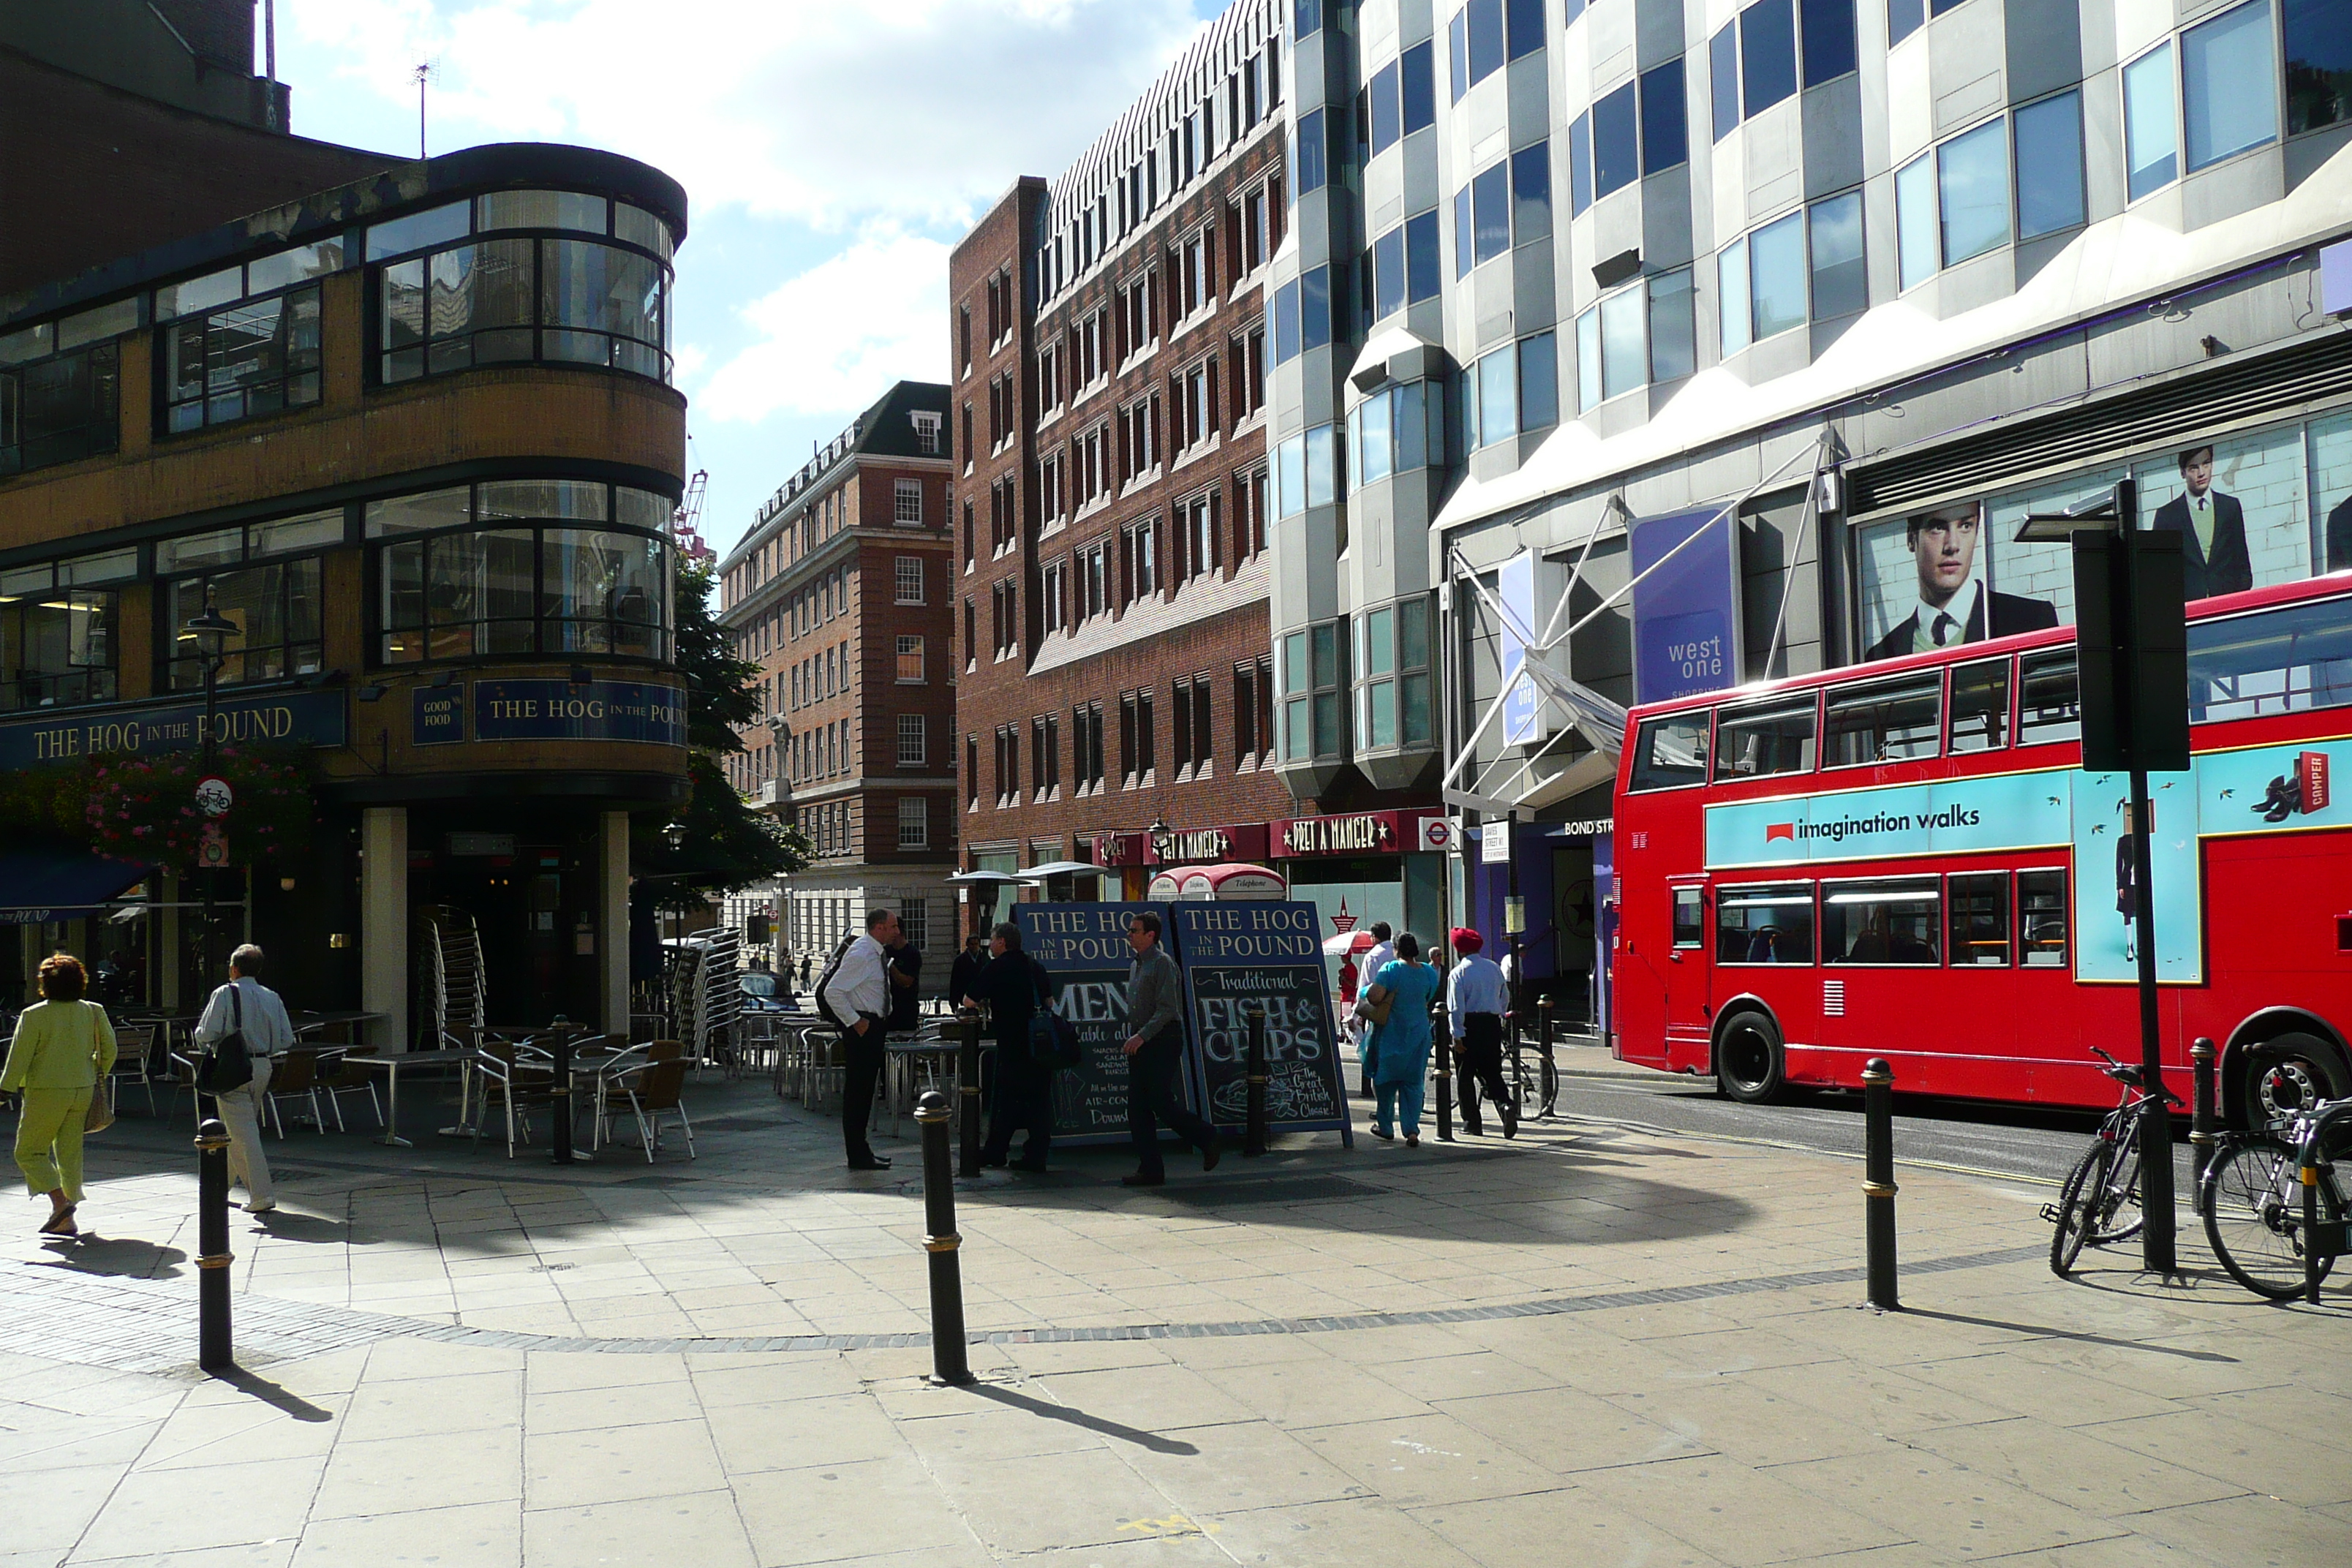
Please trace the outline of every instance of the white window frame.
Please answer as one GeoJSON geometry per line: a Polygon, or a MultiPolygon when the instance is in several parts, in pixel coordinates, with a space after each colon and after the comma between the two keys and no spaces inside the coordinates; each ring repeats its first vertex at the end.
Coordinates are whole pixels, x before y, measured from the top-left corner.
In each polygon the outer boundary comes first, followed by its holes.
{"type": "Polygon", "coordinates": [[[901,849],[926,848],[929,847],[928,797],[920,795],[902,795],[898,797],[898,847],[901,849]]]}
{"type": "Polygon", "coordinates": [[[919,479],[899,479],[893,481],[893,522],[898,526],[921,526],[924,521],[923,487],[919,479]]]}
{"type": "Polygon", "coordinates": [[[896,637],[895,684],[919,685],[926,683],[925,664],[925,639],[921,635],[902,635],[896,637]],[[908,673],[908,659],[913,658],[913,675],[908,673]]]}
{"type": "Polygon", "coordinates": [[[900,555],[895,558],[895,604],[919,605],[926,603],[925,564],[923,557],[900,555]]]}
{"type": "Polygon", "coordinates": [[[900,767],[919,767],[928,765],[928,721],[924,714],[902,713],[898,716],[897,737],[897,762],[900,767]]]}

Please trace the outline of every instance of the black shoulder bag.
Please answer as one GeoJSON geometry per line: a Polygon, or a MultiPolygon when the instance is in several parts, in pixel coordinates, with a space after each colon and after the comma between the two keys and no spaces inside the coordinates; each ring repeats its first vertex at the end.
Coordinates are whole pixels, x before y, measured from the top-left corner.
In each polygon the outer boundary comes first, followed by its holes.
{"type": "Polygon", "coordinates": [[[230,1032],[212,1044],[200,1057],[196,1070],[196,1087],[202,1093],[215,1096],[245,1087],[252,1081],[253,1076],[249,1049],[242,1035],[241,993],[234,981],[227,986],[232,1001],[234,1026],[230,1032]]]}

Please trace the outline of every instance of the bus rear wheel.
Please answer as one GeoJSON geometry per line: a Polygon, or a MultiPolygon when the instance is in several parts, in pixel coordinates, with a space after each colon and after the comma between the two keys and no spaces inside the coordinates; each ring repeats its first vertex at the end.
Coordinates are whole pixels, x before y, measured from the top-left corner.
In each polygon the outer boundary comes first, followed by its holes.
{"type": "Polygon", "coordinates": [[[1715,1052],[1717,1075],[1721,1093],[1738,1102],[1751,1104],[1766,1102],[1779,1094],[1784,1080],[1784,1061],[1781,1035],[1767,1015],[1753,1010],[1738,1013],[1725,1024],[1715,1052]]]}
{"type": "Polygon", "coordinates": [[[2341,1098],[2352,1092],[2337,1054],[2324,1040],[2306,1033],[2288,1033],[2252,1047],[2247,1052],[2242,1104],[2248,1128],[2260,1128],[2312,1107],[2318,1100],[2341,1098]]]}

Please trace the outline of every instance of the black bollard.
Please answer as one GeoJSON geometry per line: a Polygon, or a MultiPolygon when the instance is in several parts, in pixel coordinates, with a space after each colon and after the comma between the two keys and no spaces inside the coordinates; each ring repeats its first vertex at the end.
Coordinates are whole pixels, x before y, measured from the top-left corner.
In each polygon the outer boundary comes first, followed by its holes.
{"type": "Polygon", "coordinates": [[[1538,1000],[1538,1005],[1540,1023],[1540,1085],[1541,1098],[1540,1119],[1550,1120],[1555,1113],[1559,1084],[1558,1069],[1554,1053],[1554,1000],[1547,996],[1538,1000]]]}
{"type": "Polygon", "coordinates": [[[200,1126],[194,1144],[199,1152],[199,1367],[207,1372],[218,1372],[234,1367],[231,1314],[231,1292],[228,1210],[227,1131],[222,1121],[208,1118],[200,1126]]]}
{"type": "Polygon", "coordinates": [[[2302,1233],[2305,1300],[2316,1306],[2321,1302],[2322,1254],[2334,1255],[2322,1244],[2317,1197],[2319,1174],[2316,1129],[2313,1130],[2299,1160],[2302,1192],[2302,1233]]]}
{"type": "Polygon", "coordinates": [[[934,1382],[949,1386],[974,1381],[969,1369],[958,1251],[961,1239],[955,1229],[954,1192],[950,1166],[949,1123],[952,1113],[946,1096],[934,1089],[923,1094],[915,1113],[922,1142],[927,1233],[924,1242],[928,1254],[934,1358],[934,1382]]]}
{"type": "Polygon", "coordinates": [[[1867,1288],[1869,1304],[1882,1310],[1900,1310],[1896,1283],[1896,1237],[1892,1129],[1892,1068],[1884,1058],[1871,1058],[1861,1076],[1864,1086],[1867,1288]]]}
{"type": "Polygon", "coordinates": [[[1436,1139],[1441,1142],[1453,1142],[1453,1078],[1450,1026],[1444,1007],[1440,1004],[1432,1008],[1433,1055],[1434,1063],[1436,1139]]]}
{"type": "Polygon", "coordinates": [[[574,1037],[567,1018],[558,1014],[552,1024],[551,1098],[552,1119],[551,1163],[567,1165],[578,1163],[573,1145],[572,1068],[574,1037]]]}
{"type": "Polygon", "coordinates": [[[1247,1025],[1245,1128],[1242,1152],[1244,1157],[1259,1157],[1267,1152],[1266,1107],[1268,1075],[1265,1036],[1266,1010],[1262,1003],[1251,1002],[1244,1009],[1247,1025]]]}
{"type": "Polygon", "coordinates": [[[2199,1190],[2198,1200],[2201,1202],[2201,1184],[2216,1142],[2216,1045],[2209,1037],[2195,1039],[2191,1052],[2193,1070],[2193,1103],[2190,1138],[2195,1184],[2199,1190]]]}
{"type": "Polygon", "coordinates": [[[980,1176],[982,1142],[980,1062],[981,1014],[978,1007],[967,1002],[960,1010],[959,1021],[963,1032],[959,1053],[958,1080],[961,1112],[961,1155],[957,1173],[967,1179],[980,1176]]]}

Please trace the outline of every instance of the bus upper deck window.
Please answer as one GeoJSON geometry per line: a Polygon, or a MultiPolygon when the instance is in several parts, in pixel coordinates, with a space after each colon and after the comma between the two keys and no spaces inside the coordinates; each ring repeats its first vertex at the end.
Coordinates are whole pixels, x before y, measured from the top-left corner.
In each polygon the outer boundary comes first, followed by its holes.
{"type": "Polygon", "coordinates": [[[2192,622],[2189,629],[2190,716],[2193,721],[2213,721],[2352,704],[2352,601],[2337,597],[2284,605],[2219,620],[2192,622]]]}
{"type": "Polygon", "coordinates": [[[1719,710],[1714,778],[1727,780],[1811,771],[1815,765],[1817,707],[1813,692],[1719,710]]]}
{"type": "Polygon", "coordinates": [[[1931,757],[1937,755],[1941,700],[1941,671],[1932,669],[1892,679],[1831,687],[1826,690],[1823,748],[1827,765],[1832,767],[1931,757]]]}
{"type": "Polygon", "coordinates": [[[1636,743],[1635,759],[1630,787],[1633,790],[1661,789],[1706,782],[1710,714],[1702,711],[1650,719],[1642,725],[1636,743]]]}
{"type": "Polygon", "coordinates": [[[2074,649],[2068,647],[2024,655],[2021,660],[2018,744],[2027,745],[2080,739],[2080,716],[2074,649]]]}
{"type": "Polygon", "coordinates": [[[2009,743],[2011,664],[2006,658],[1957,666],[1952,672],[1948,751],[1955,754],[2000,749],[2009,743]]]}

